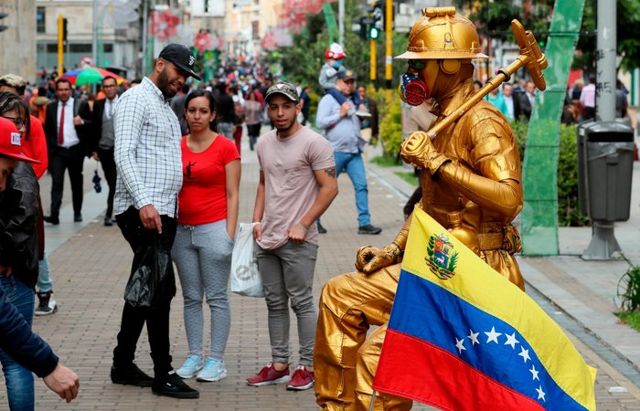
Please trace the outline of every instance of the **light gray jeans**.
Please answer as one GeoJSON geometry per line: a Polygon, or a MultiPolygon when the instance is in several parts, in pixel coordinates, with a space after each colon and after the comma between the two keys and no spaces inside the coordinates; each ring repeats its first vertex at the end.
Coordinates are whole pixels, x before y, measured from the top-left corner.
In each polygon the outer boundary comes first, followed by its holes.
{"type": "Polygon", "coordinates": [[[222,359],[228,338],[230,326],[230,310],[227,291],[233,242],[229,237],[226,230],[226,219],[213,223],[193,226],[187,225],[178,225],[172,252],[173,259],[177,267],[184,300],[184,320],[190,354],[203,356],[203,295],[211,310],[211,343],[210,356],[217,359],[222,359]]]}
{"type": "Polygon", "coordinates": [[[289,299],[292,308],[297,317],[300,361],[300,365],[313,366],[313,351],[317,318],[316,308],[313,302],[312,287],[318,246],[307,242],[296,244],[290,241],[282,246],[272,250],[265,250],[256,244],[256,256],[259,270],[262,278],[268,312],[268,323],[273,362],[289,363],[289,335],[290,321],[288,305],[289,299]]]}

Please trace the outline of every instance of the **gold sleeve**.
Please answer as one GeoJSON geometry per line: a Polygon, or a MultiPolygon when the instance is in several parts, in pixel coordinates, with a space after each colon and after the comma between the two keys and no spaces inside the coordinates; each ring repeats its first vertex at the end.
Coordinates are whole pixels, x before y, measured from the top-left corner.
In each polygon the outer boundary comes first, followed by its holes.
{"type": "Polygon", "coordinates": [[[506,121],[485,109],[476,111],[469,119],[469,142],[471,146],[470,161],[475,171],[456,162],[448,162],[441,165],[438,170],[438,175],[454,189],[481,207],[489,209],[507,217],[513,218],[521,209],[523,198],[521,183],[520,160],[516,141],[506,121]]]}

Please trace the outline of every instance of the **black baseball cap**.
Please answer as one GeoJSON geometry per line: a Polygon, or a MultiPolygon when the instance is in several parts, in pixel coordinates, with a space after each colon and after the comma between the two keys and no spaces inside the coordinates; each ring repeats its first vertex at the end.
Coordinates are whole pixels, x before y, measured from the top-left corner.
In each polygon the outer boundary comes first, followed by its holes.
{"type": "Polygon", "coordinates": [[[162,49],[159,55],[159,57],[172,63],[181,70],[191,76],[199,80],[202,78],[193,70],[196,59],[188,48],[182,44],[171,43],[162,49]]]}
{"type": "Polygon", "coordinates": [[[299,96],[296,88],[293,84],[285,82],[278,82],[270,87],[267,91],[264,99],[268,101],[271,96],[275,94],[281,94],[290,100],[296,103],[299,102],[299,96]]]}

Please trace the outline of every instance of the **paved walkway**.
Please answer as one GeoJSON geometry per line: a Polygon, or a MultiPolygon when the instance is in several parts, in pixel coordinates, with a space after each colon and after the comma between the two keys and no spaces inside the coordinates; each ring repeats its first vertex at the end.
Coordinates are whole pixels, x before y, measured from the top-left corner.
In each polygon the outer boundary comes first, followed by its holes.
{"type": "MultiPolygon", "coordinates": [[[[45,388],[40,380],[37,384],[37,408],[44,410],[172,410],[178,408],[184,410],[315,410],[312,391],[298,393],[285,391],[283,386],[255,388],[246,386],[244,380],[270,360],[266,308],[263,300],[231,295],[232,326],[225,357],[230,376],[219,383],[191,383],[202,392],[199,400],[176,400],[155,396],[147,389],[112,385],[109,380],[111,353],[119,326],[123,291],[129,272],[131,252],[116,227],[102,227],[102,221],[106,192],[87,191],[83,213],[86,220],[80,224],[71,223],[72,213],[66,196],[60,226],[46,228],[56,298],[60,304],[59,312],[52,317],[34,318],[34,329],[49,341],[64,363],[77,371],[81,379],[81,395],[72,404],[66,404],[45,388]]],[[[624,358],[631,358],[639,335],[608,317],[615,307],[611,304],[613,285],[623,271],[619,263],[585,263],[570,255],[543,259],[520,259],[532,294],[567,329],[587,361],[599,369],[597,388],[598,410],[640,410],[640,388],[618,369],[631,365],[624,358]],[[595,326],[601,323],[610,328],[610,334],[600,333],[595,326]],[[610,346],[597,346],[588,337],[607,341],[610,346]],[[626,347],[617,337],[629,338],[626,347]],[[596,333],[589,334],[582,325],[596,333]]],[[[384,245],[392,239],[402,224],[401,208],[411,187],[392,173],[395,170],[371,166],[369,174],[369,196],[374,223],[385,229],[380,236],[358,236],[353,191],[347,176],[340,176],[340,194],[322,221],[330,232],[321,237],[314,289],[316,299],[322,284],[335,275],[353,269],[355,250],[363,244],[384,245]]],[[[244,148],[240,222],[249,221],[253,205],[258,173],[255,155],[244,148]]],[[[174,366],[179,366],[187,352],[182,316],[182,298],[179,291],[172,306],[171,321],[171,337],[174,366]]],[[[144,334],[139,343],[137,363],[146,371],[153,369],[144,334]]],[[[562,230],[563,253],[571,248],[581,250],[582,228],[567,238],[562,230]]],[[[630,232],[627,243],[625,229],[617,227],[618,239],[627,253],[633,257],[634,237],[630,232]]],[[[292,354],[297,352],[296,325],[293,319],[291,328],[292,354]]],[[[49,177],[45,176],[42,183],[45,203],[49,195],[49,177]]],[[[87,161],[85,179],[89,180],[96,166],[87,161]]],[[[6,405],[5,391],[0,388],[0,410],[6,405]]],[[[632,214],[638,219],[637,196],[632,214]]],[[[628,226],[640,227],[633,218],[628,226]]],[[[432,409],[417,404],[414,409],[432,409]]],[[[296,363],[297,355],[292,355],[292,363],[296,363]]]]}

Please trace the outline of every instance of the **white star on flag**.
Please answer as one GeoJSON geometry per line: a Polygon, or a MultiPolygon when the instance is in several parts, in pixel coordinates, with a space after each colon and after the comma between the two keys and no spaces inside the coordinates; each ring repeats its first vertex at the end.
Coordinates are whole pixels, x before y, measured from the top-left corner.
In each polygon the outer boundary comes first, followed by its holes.
{"type": "Polygon", "coordinates": [[[458,349],[459,353],[460,355],[462,351],[467,349],[464,346],[464,338],[459,340],[456,337],[456,344],[455,344],[457,349],[458,349]]]}
{"type": "Polygon", "coordinates": [[[525,363],[529,360],[530,360],[529,351],[530,350],[523,348],[525,347],[521,347],[521,351],[518,355],[522,357],[525,363]]]}
{"type": "Polygon", "coordinates": [[[535,365],[533,364],[532,363],[532,368],[528,370],[532,373],[532,376],[533,380],[539,380],[539,375],[538,377],[539,372],[535,369],[535,365]]]}
{"type": "Polygon", "coordinates": [[[479,344],[479,342],[478,338],[479,332],[474,333],[470,328],[470,333],[468,336],[472,343],[472,346],[476,344],[479,344]]]}
{"type": "Polygon", "coordinates": [[[497,333],[494,326],[491,330],[490,332],[484,332],[487,336],[487,343],[494,341],[497,345],[498,343],[498,336],[502,335],[502,333],[497,333]]]}
{"type": "Polygon", "coordinates": [[[538,400],[546,401],[545,396],[546,395],[544,391],[543,392],[541,385],[540,387],[536,389],[536,390],[538,394],[538,400]]]}
{"type": "Polygon", "coordinates": [[[513,348],[511,349],[515,349],[515,345],[519,343],[515,336],[515,331],[514,333],[510,335],[506,334],[505,335],[507,338],[507,340],[504,345],[509,345],[513,348]]]}

